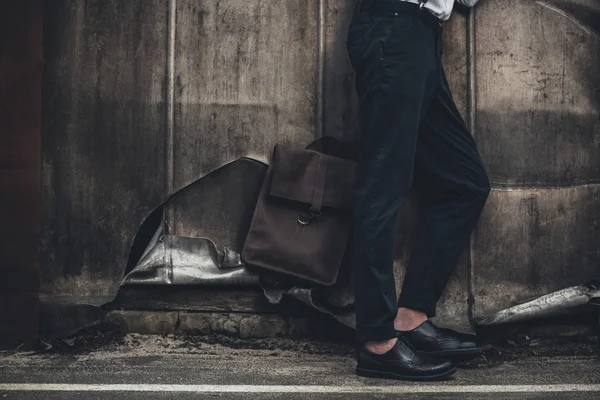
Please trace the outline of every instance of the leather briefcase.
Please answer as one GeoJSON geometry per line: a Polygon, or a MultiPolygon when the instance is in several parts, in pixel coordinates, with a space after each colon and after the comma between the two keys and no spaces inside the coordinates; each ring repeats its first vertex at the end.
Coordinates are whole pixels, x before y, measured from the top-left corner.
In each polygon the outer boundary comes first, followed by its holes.
{"type": "Polygon", "coordinates": [[[310,150],[277,145],[260,192],[251,224],[241,254],[243,261],[250,265],[281,273],[322,285],[333,285],[336,281],[351,231],[356,162],[310,150]]]}

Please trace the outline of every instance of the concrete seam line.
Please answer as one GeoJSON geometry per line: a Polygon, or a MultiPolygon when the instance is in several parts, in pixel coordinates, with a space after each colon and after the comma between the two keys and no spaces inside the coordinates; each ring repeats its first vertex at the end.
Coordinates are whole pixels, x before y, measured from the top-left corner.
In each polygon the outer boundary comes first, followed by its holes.
{"type": "Polygon", "coordinates": [[[467,40],[467,89],[468,107],[469,129],[472,136],[476,138],[477,134],[476,118],[477,110],[477,105],[476,68],[476,30],[475,9],[471,9],[469,15],[466,20],[467,40]]]}
{"type": "Polygon", "coordinates": [[[315,136],[317,139],[323,137],[324,132],[325,102],[325,92],[324,88],[325,82],[325,28],[325,7],[324,0],[317,0],[317,66],[316,85],[315,124],[315,136]]]}
{"type": "Polygon", "coordinates": [[[573,392],[600,392],[600,384],[559,384],[537,385],[479,385],[449,386],[439,385],[417,386],[334,386],[270,385],[187,385],[137,384],[32,384],[0,384],[0,391],[59,391],[63,392],[82,391],[97,392],[101,391],[122,392],[174,392],[219,393],[385,393],[413,394],[426,393],[528,393],[573,392]]]}
{"type": "Polygon", "coordinates": [[[177,4],[176,0],[168,0],[167,43],[167,64],[166,68],[167,72],[167,84],[166,105],[167,117],[166,115],[167,127],[166,131],[167,137],[167,150],[166,181],[168,195],[171,195],[174,191],[174,150],[175,122],[174,118],[175,96],[175,80],[176,76],[175,67],[176,24],[177,4]]]}
{"type": "MultiPolygon", "coordinates": [[[[177,0],[168,0],[167,19],[166,66],[166,130],[165,175],[166,197],[173,195],[175,191],[175,126],[175,82],[176,76],[175,65],[176,27],[177,5],[177,0]]],[[[175,213],[173,207],[167,207],[166,212],[164,216],[168,222],[166,225],[167,232],[171,232],[171,227],[175,225],[175,213]]]]}

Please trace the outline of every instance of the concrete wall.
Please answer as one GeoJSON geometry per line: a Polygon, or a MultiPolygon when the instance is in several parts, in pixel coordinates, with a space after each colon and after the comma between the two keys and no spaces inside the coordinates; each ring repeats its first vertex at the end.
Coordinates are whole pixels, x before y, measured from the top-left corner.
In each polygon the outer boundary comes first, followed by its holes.
{"type": "Polygon", "coordinates": [[[577,17],[584,11],[600,20],[600,3],[593,0],[533,1],[506,0],[482,2],[475,17],[477,81],[475,87],[477,100],[475,113],[477,124],[475,135],[483,158],[487,164],[494,188],[474,238],[472,252],[472,292],[477,315],[510,305],[514,302],[568,285],[585,281],[600,274],[600,131],[600,37],[577,17]]]}
{"type": "MultiPolygon", "coordinates": [[[[357,131],[356,99],[352,71],[345,52],[345,35],[355,1],[341,0],[57,0],[46,10],[44,104],[43,181],[44,204],[43,291],[51,294],[96,295],[116,293],[133,237],[143,218],[167,195],[240,155],[267,160],[274,143],[287,142],[304,145],[323,135],[352,139],[357,131]]],[[[439,310],[454,322],[500,308],[519,300],[591,278],[600,264],[600,206],[598,200],[600,169],[599,37],[576,16],[594,15],[600,8],[595,0],[546,0],[553,10],[533,0],[483,1],[470,18],[456,13],[445,29],[445,65],[458,107],[470,123],[495,187],[472,241],[472,246],[462,259],[439,310]]],[[[406,223],[400,230],[397,269],[401,279],[411,225],[406,223]]],[[[411,208],[408,204],[399,218],[411,221],[411,208]]],[[[176,221],[176,231],[186,231],[185,219],[176,221]]],[[[185,210],[173,210],[175,215],[185,215],[185,210]]]]}

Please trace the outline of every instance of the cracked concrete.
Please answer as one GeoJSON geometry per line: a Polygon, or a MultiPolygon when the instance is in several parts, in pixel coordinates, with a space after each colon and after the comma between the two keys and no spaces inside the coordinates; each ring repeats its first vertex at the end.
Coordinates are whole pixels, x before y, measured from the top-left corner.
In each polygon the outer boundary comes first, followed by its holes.
{"type": "Polygon", "coordinates": [[[171,334],[177,331],[186,334],[222,334],[236,336],[243,338],[263,338],[283,336],[309,336],[318,332],[323,326],[307,317],[287,317],[276,314],[222,313],[203,312],[167,311],[163,312],[149,311],[115,310],[106,313],[103,319],[104,323],[117,325],[122,333],[161,334],[171,334]]]}

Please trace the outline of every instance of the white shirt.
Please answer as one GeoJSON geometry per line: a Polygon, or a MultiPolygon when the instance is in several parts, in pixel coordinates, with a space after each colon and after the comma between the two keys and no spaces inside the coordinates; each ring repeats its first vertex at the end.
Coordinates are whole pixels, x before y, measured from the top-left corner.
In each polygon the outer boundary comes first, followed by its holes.
{"type": "MultiPolygon", "coordinates": [[[[444,21],[449,19],[452,12],[455,0],[428,0],[424,7],[437,17],[444,21]]],[[[469,7],[473,7],[479,0],[456,0],[456,2],[465,6],[469,7]]],[[[421,2],[418,0],[399,0],[404,1],[411,3],[419,4],[421,2]]]]}

